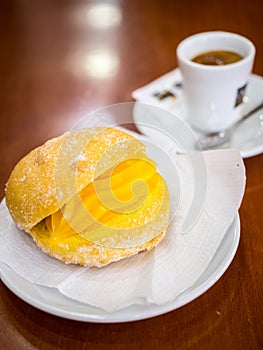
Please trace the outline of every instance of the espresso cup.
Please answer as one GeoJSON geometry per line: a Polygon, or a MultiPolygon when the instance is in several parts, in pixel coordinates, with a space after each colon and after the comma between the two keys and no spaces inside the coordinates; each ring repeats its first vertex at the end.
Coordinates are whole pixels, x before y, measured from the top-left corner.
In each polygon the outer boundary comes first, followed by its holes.
{"type": "Polygon", "coordinates": [[[182,74],[183,80],[183,89],[189,123],[196,129],[202,132],[216,132],[224,130],[232,126],[241,117],[249,76],[252,70],[255,54],[255,48],[252,42],[246,38],[237,34],[219,31],[205,32],[193,35],[183,40],[177,47],[177,56],[178,64],[182,74]],[[201,63],[194,62],[193,59],[203,54],[207,54],[211,56],[211,50],[215,55],[217,51],[230,52],[237,54],[238,58],[231,63],[224,62],[224,58],[215,62],[209,57],[203,62],[201,56],[201,63]]]}

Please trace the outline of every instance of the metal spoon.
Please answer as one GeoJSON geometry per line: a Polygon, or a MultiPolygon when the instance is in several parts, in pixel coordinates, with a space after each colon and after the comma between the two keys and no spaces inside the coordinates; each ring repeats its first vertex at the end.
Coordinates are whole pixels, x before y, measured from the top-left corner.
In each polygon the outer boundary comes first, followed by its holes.
{"type": "Polygon", "coordinates": [[[219,132],[215,132],[204,134],[200,137],[198,141],[199,141],[198,148],[200,148],[200,145],[203,150],[214,148],[225,145],[226,147],[229,140],[230,142],[232,132],[235,127],[253,115],[258,111],[263,108],[263,100],[261,103],[244,115],[230,128],[219,132]]]}

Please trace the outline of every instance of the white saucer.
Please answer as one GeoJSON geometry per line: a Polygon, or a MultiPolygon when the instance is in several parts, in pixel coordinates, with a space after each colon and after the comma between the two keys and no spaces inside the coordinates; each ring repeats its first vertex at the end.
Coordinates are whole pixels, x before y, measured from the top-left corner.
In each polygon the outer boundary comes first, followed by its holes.
{"type": "Polygon", "coordinates": [[[195,283],[192,287],[180,294],[176,299],[166,304],[160,306],[136,305],[111,313],[106,312],[100,309],[73,300],[63,295],[55,288],[50,288],[31,283],[27,281],[14,272],[11,268],[0,262],[0,268],[1,278],[5,285],[19,297],[26,302],[39,309],[54,315],[70,319],[88,322],[105,323],[110,323],[134,321],[144,319],[163,314],[176,309],[192,301],[205,292],[218,281],[230,264],[237,250],[240,237],[240,221],[237,213],[235,220],[226,233],[222,242],[214,257],[205,271],[195,283]]]}
{"type": "MultiPolygon", "coordinates": [[[[186,110],[182,92],[182,88],[176,86],[173,84],[182,80],[179,68],[158,79],[147,86],[134,91],[133,96],[140,103],[135,105],[133,117],[138,129],[147,136],[159,142],[167,137],[164,133],[171,135],[175,140],[179,138],[180,150],[189,151],[195,150],[196,144],[196,138],[201,135],[193,129],[191,134],[186,129],[187,124],[186,110]],[[176,95],[176,99],[170,97],[160,101],[154,95],[157,91],[161,91],[164,89],[171,91],[176,95]]],[[[263,152],[263,111],[262,109],[235,128],[230,142],[227,147],[240,150],[241,156],[245,158],[259,154],[263,152]]],[[[263,78],[252,73],[249,79],[247,94],[247,100],[244,106],[243,115],[251,110],[263,100],[263,78]]]]}

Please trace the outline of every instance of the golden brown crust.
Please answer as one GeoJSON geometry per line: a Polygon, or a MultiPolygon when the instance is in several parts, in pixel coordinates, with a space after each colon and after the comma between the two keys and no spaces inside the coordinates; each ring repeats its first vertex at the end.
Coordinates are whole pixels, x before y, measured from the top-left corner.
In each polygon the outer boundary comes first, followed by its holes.
{"type": "Polygon", "coordinates": [[[165,235],[165,231],[161,232],[151,240],[142,245],[128,248],[113,248],[100,246],[90,242],[78,235],[75,236],[68,239],[67,238],[62,240],[58,243],[49,239],[48,236],[44,237],[43,233],[45,229],[40,224],[39,227],[34,228],[30,233],[36,243],[45,253],[62,261],[68,263],[77,264],[88,267],[100,267],[105,266],[112,262],[118,261],[118,260],[132,256],[140,252],[147,250],[149,251],[159,244],[165,235]]]}
{"type": "Polygon", "coordinates": [[[33,150],[22,159],[21,159],[12,172],[6,186],[6,203],[12,217],[21,229],[23,229],[28,232],[31,228],[51,213],[58,210],[58,203],[56,197],[55,174],[54,163],[55,165],[58,150],[67,134],[46,142],[44,145],[33,150]]]}
{"type": "MultiPolygon", "coordinates": [[[[102,246],[91,242],[77,234],[70,237],[51,237],[46,225],[45,219],[56,212],[76,194],[80,192],[91,181],[96,177],[129,157],[144,156],[145,152],[145,146],[130,135],[119,130],[110,128],[88,128],[70,132],[49,141],[32,151],[19,162],[14,169],[8,181],[6,188],[6,203],[12,217],[19,227],[30,234],[36,243],[44,252],[65,262],[89,266],[95,266],[99,267],[135,254],[144,250],[150,250],[159,243],[164,236],[168,219],[169,204],[165,207],[163,224],[160,225],[160,233],[147,242],[133,247],[118,248],[102,246]]],[[[169,201],[169,195],[167,191],[165,200],[169,201]]]]}
{"type": "Polygon", "coordinates": [[[143,144],[136,140],[128,134],[116,129],[110,128],[87,128],[66,133],[61,136],[48,141],[43,145],[33,150],[21,160],[15,167],[11,174],[6,186],[6,203],[11,215],[20,228],[28,232],[33,227],[43,219],[55,212],[73,196],[82,189],[100,172],[100,168],[105,170],[128,156],[144,153],[145,149],[143,144]],[[111,158],[107,157],[107,151],[115,147],[116,151],[124,146],[126,147],[117,157],[111,158]],[[100,167],[101,161],[105,156],[108,163],[100,167]],[[77,169],[77,184],[75,185],[75,175],[77,169]],[[59,193],[64,194],[58,198],[59,193]],[[82,156],[76,158],[76,154],[82,156]]]}

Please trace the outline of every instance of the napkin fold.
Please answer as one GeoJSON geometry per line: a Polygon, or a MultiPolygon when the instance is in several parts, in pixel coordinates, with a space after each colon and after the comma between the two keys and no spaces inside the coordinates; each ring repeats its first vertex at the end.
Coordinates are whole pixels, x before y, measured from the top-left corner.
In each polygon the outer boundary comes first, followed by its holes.
{"type": "MultiPolygon", "coordinates": [[[[29,235],[19,230],[10,216],[4,199],[0,206],[0,261],[8,265],[18,274],[28,281],[45,286],[56,288],[64,295],[75,300],[112,312],[134,304],[151,304],[160,305],[175,299],[185,290],[191,287],[203,273],[213,258],[225,234],[236,216],[243,197],[245,185],[245,168],[239,152],[235,150],[223,150],[193,153],[190,158],[186,155],[177,155],[172,149],[167,151],[176,168],[180,186],[179,199],[175,193],[171,193],[173,219],[168,229],[166,236],[162,242],[150,252],[145,252],[102,268],[88,268],[66,264],[46,255],[38,248],[29,235]],[[196,172],[195,168],[201,167],[203,171],[196,172]],[[196,176],[198,172],[205,177],[196,176]]],[[[166,178],[170,192],[173,188],[175,179],[167,173],[166,178]]]]}

